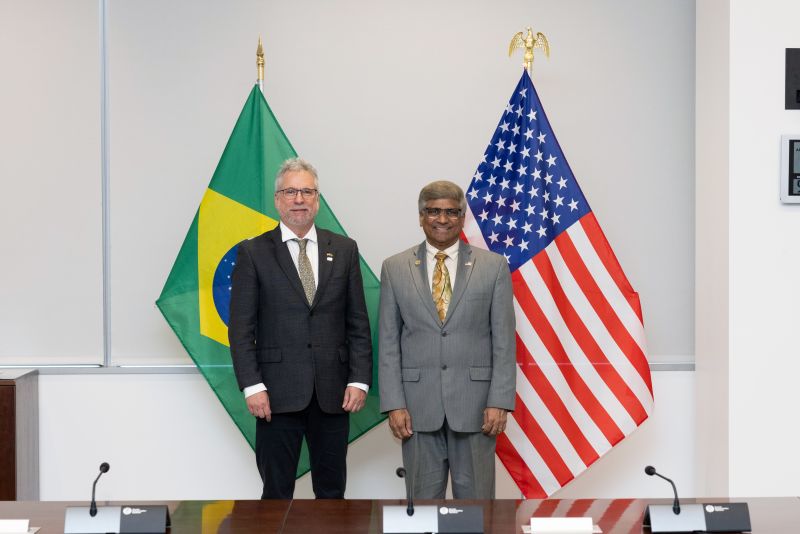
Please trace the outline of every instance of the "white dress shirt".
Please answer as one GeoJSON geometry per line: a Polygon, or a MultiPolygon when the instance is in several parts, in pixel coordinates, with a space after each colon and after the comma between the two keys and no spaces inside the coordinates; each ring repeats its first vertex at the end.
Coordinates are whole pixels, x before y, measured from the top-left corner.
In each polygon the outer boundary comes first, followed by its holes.
{"type": "MultiPolygon", "coordinates": [[[[308,240],[306,246],[306,254],[310,262],[314,276],[315,288],[319,285],[319,251],[316,227],[313,225],[307,234],[303,238],[308,240]]],[[[296,240],[300,238],[281,221],[279,225],[282,241],[286,244],[295,267],[299,271],[299,257],[300,249],[299,244],[296,240]]],[[[243,388],[243,393],[246,398],[258,392],[267,390],[266,386],[261,383],[243,388]]],[[[362,383],[354,382],[346,384],[349,386],[354,386],[366,392],[369,390],[369,386],[362,383]]]]}
{"type": "MultiPolygon", "coordinates": [[[[319,281],[318,270],[319,272],[319,251],[316,227],[312,226],[308,232],[303,238],[308,240],[306,246],[306,253],[311,265],[314,277],[314,288],[318,287],[319,281]]],[[[296,240],[300,238],[282,222],[280,222],[280,228],[282,236],[282,241],[286,244],[294,264],[299,274],[299,258],[300,248],[299,244],[296,240]]]]}
{"type": "Polygon", "coordinates": [[[461,240],[457,240],[453,245],[441,251],[426,241],[426,252],[428,284],[429,289],[432,288],[433,282],[434,270],[437,262],[434,256],[440,252],[444,252],[448,257],[443,261],[448,271],[451,285],[451,289],[455,287],[455,281],[457,273],[458,261],[458,254],[461,240]]]}

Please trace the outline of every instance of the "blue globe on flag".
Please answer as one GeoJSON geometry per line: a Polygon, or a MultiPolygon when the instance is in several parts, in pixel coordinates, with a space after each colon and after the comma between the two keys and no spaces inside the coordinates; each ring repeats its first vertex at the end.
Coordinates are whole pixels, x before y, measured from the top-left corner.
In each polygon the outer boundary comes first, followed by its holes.
{"type": "Polygon", "coordinates": [[[231,278],[237,256],[238,244],[232,247],[221,259],[214,273],[212,288],[213,299],[216,310],[224,324],[228,327],[230,318],[231,278]]]}

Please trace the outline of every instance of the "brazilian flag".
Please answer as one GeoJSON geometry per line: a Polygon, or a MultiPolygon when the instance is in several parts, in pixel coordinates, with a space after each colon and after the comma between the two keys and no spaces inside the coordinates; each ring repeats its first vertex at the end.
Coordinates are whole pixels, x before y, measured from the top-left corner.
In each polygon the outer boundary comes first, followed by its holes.
{"type": "MultiPolygon", "coordinates": [[[[281,163],[297,155],[276,119],[257,85],[250,93],[186,236],[159,298],[155,303],[235,423],[253,448],[255,440],[255,418],[248,412],[234,375],[227,336],[230,295],[230,276],[235,262],[237,243],[276,227],[280,218],[274,206],[274,179],[281,163]]],[[[365,407],[359,412],[350,416],[350,442],[383,420],[379,407],[377,380],[377,319],[380,282],[362,258],[361,265],[365,295],[373,337],[373,385],[370,389],[365,407]]],[[[325,200],[321,198],[316,223],[319,227],[341,234],[346,234],[325,200]]],[[[298,478],[310,469],[305,443],[297,473],[298,478]]]]}

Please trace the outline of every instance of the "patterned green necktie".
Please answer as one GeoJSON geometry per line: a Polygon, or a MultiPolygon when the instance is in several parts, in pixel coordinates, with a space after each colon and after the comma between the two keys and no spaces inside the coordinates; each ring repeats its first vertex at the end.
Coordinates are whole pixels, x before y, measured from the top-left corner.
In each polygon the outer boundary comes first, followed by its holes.
{"type": "Polygon", "coordinates": [[[436,263],[434,269],[432,285],[432,292],[434,301],[440,321],[444,322],[447,312],[452,293],[449,272],[443,260],[448,257],[444,252],[440,252],[435,255],[436,263]]]}
{"type": "Polygon", "coordinates": [[[300,279],[309,305],[313,303],[316,288],[315,285],[314,275],[310,261],[306,253],[306,248],[308,239],[294,239],[299,245],[298,267],[300,279]]]}

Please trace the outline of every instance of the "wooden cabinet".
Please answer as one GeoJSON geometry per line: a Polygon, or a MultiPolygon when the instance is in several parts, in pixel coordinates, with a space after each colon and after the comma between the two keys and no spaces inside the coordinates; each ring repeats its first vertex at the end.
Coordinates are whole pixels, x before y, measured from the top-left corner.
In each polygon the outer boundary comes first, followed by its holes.
{"type": "Polygon", "coordinates": [[[38,371],[34,370],[0,369],[0,500],[39,500],[38,395],[38,371]]]}

